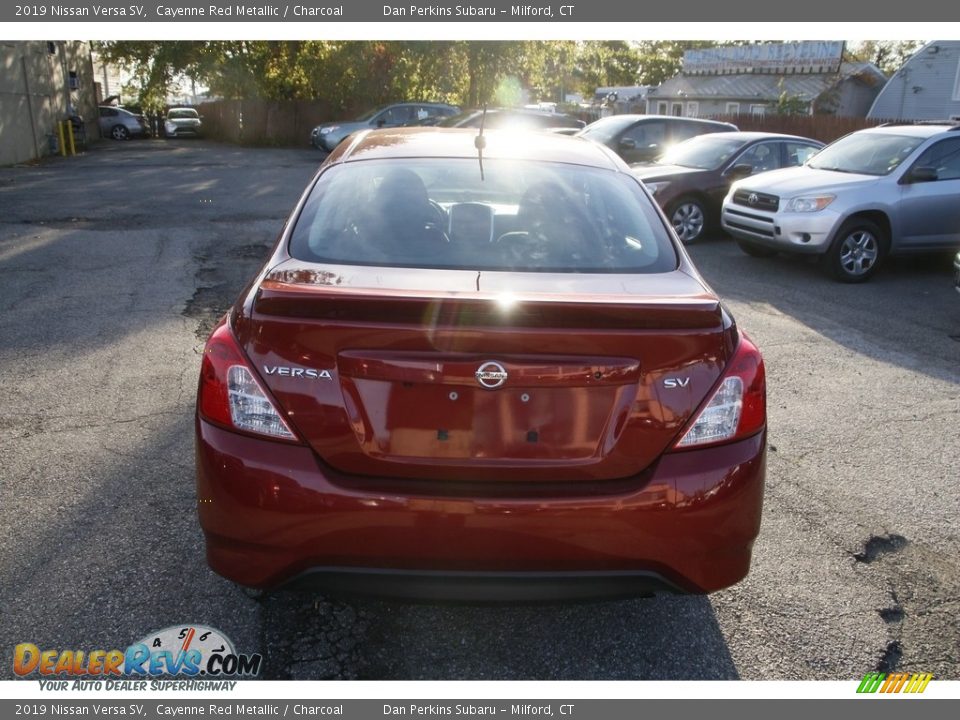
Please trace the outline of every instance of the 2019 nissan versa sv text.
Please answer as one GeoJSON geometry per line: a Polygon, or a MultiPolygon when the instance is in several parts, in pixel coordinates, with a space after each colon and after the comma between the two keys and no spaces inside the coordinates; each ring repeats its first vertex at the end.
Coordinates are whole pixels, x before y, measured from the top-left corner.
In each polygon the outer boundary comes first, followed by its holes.
{"type": "Polygon", "coordinates": [[[361,133],[340,145],[321,167],[291,215],[269,261],[210,336],[203,357],[196,418],[198,507],[212,569],[246,587],[267,588],[295,580],[361,592],[470,599],[590,597],[667,591],[701,593],[726,587],[746,576],[760,521],[765,469],[765,378],[761,355],[702,279],[647,192],[615,153],[592,142],[548,135],[487,132],[478,153],[475,130],[414,128],[361,133]]]}

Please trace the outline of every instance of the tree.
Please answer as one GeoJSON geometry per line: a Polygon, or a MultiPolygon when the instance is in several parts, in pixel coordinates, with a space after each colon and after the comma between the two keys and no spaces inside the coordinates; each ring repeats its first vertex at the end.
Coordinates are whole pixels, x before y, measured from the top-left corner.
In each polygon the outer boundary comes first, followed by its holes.
{"type": "Polygon", "coordinates": [[[914,40],[906,40],[902,41],[864,41],[852,44],[847,47],[846,58],[853,61],[870,62],[876,65],[888,76],[892,76],[926,41],[914,40]]]}
{"type": "Polygon", "coordinates": [[[586,41],[579,44],[573,74],[579,90],[584,97],[591,97],[598,87],[623,86],[637,85],[640,66],[640,54],[634,46],[624,41],[586,41]]]}
{"type": "Polygon", "coordinates": [[[805,115],[810,113],[810,103],[799,95],[788,93],[785,88],[784,78],[781,77],[777,84],[779,91],[778,99],[774,107],[776,113],[782,115],[805,115]]]}

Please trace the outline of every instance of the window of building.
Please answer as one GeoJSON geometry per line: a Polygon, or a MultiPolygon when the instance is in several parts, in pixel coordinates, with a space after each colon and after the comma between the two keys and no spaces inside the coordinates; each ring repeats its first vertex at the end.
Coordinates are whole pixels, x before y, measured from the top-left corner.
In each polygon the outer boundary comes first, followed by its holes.
{"type": "Polygon", "coordinates": [[[753,116],[761,117],[765,115],[766,106],[761,104],[750,104],[750,114],[753,116]]]}
{"type": "Polygon", "coordinates": [[[682,117],[683,113],[683,104],[680,102],[676,102],[672,104],[671,115],[678,117],[682,117]]]}
{"type": "Polygon", "coordinates": [[[699,113],[699,102],[695,101],[688,101],[686,108],[686,117],[698,117],[699,113]]]}
{"type": "Polygon", "coordinates": [[[657,114],[664,115],[668,114],[668,102],[662,101],[657,103],[657,114]]]}
{"type": "Polygon", "coordinates": [[[726,114],[733,115],[740,115],[740,102],[727,102],[726,105],[726,114]]]}

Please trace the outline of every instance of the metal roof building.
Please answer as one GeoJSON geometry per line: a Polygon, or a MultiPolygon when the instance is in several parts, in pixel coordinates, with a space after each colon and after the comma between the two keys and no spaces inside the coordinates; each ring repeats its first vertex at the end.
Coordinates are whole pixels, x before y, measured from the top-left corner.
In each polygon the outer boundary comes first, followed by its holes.
{"type": "Polygon", "coordinates": [[[886,82],[886,76],[872,63],[841,61],[842,43],[788,43],[781,45],[766,45],[716,49],[713,57],[703,58],[704,51],[685,54],[682,72],[664,83],[647,96],[647,113],[700,117],[774,112],[781,97],[788,98],[793,105],[810,114],[825,113],[843,116],[864,116],[886,82]],[[827,51],[837,53],[831,57],[813,57],[807,46],[828,45],[827,51]]]}
{"type": "Polygon", "coordinates": [[[876,119],[923,120],[937,120],[960,119],[960,41],[938,41],[928,43],[917,51],[893,76],[876,99],[867,116],[876,119]]]}

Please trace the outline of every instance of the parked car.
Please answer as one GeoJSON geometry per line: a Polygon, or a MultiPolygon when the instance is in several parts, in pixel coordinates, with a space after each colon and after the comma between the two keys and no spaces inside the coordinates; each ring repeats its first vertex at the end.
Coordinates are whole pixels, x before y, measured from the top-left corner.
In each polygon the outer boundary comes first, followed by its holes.
{"type": "Polygon", "coordinates": [[[654,163],[634,166],[634,174],[642,180],[666,213],[679,237],[685,243],[695,242],[708,230],[719,226],[721,204],[733,181],[777,169],[800,165],[825,145],[818,141],[790,135],[756,132],[727,132],[701,135],[675,145],[654,163]]]}
{"type": "Polygon", "coordinates": [[[211,568],[243,586],[266,589],[291,580],[381,594],[437,595],[472,600],[496,597],[557,598],[669,591],[703,593],[729,586],[746,576],[760,519],[765,469],[765,384],[762,357],[700,276],[638,179],[616,155],[599,145],[553,134],[486,131],[481,164],[474,129],[404,128],[365,132],[334,150],[305,189],[263,269],[214,330],[203,352],[196,416],[198,510],[211,568]]]}
{"type": "Polygon", "coordinates": [[[319,125],[312,130],[310,140],[314,147],[328,152],[333,150],[342,140],[352,133],[361,130],[404,126],[412,122],[433,117],[445,117],[455,115],[461,111],[458,107],[441,103],[406,102],[379,107],[369,111],[353,121],[332,122],[319,125]]]}
{"type": "Polygon", "coordinates": [[[176,107],[168,110],[163,122],[164,131],[167,138],[173,138],[187,136],[202,137],[202,121],[197,109],[182,107],[176,107]]]}
{"type": "Polygon", "coordinates": [[[577,133],[585,127],[585,122],[567,114],[531,109],[509,108],[491,108],[486,110],[473,110],[451,117],[440,120],[437,125],[443,127],[466,127],[479,128],[482,120],[485,129],[526,130],[542,130],[561,133],[577,133]]]}
{"type": "Polygon", "coordinates": [[[734,183],[723,204],[722,226],[736,238],[744,252],[759,257],[781,252],[819,256],[825,271],[843,282],[862,282],[872,276],[887,255],[944,250],[960,247],[960,125],[902,125],[875,128],[853,132],[823,149],[802,167],[780,170],[734,183]]]}
{"type": "Polygon", "coordinates": [[[709,133],[738,131],[738,127],[730,123],[669,116],[624,114],[611,116],[594,121],[577,135],[607,146],[629,163],[650,162],[678,143],[698,135],[709,133]]]}
{"type": "Polygon", "coordinates": [[[113,106],[98,106],[100,134],[104,137],[109,137],[115,140],[124,140],[136,137],[150,137],[149,125],[143,116],[132,112],[124,108],[113,106]]]}

